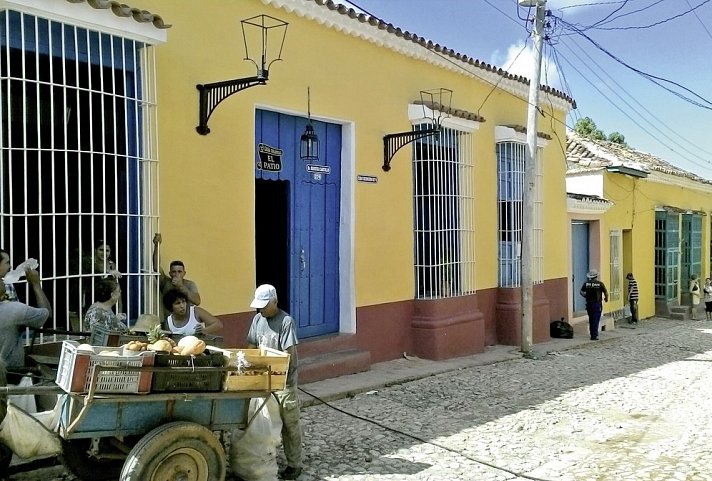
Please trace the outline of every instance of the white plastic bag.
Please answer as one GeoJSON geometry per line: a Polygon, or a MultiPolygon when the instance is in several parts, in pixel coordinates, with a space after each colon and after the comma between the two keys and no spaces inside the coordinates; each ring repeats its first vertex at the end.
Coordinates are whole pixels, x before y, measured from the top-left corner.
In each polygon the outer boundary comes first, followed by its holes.
{"type": "MultiPolygon", "coordinates": [[[[8,397],[8,403],[16,406],[28,413],[37,413],[36,403],[34,395],[27,394],[25,395],[14,395],[8,397]]],[[[34,385],[30,376],[23,376],[18,386],[21,387],[28,387],[34,385]]]]}
{"type": "Polygon", "coordinates": [[[12,404],[8,404],[6,417],[0,425],[0,441],[8,447],[19,457],[25,459],[43,455],[58,454],[61,450],[61,444],[58,435],[51,431],[30,414],[12,404]]]}
{"type": "Polygon", "coordinates": [[[273,396],[269,396],[265,404],[265,398],[255,398],[251,399],[248,411],[248,418],[253,420],[245,431],[235,430],[232,434],[230,453],[230,460],[232,471],[246,481],[277,481],[277,469],[276,450],[281,440],[281,432],[282,424],[279,412],[279,406],[273,396]]]}
{"type": "Polygon", "coordinates": [[[14,269],[5,274],[4,279],[5,284],[12,284],[18,282],[21,278],[25,276],[25,270],[29,268],[30,269],[37,269],[38,265],[38,261],[34,258],[30,258],[20,264],[14,269]]]}

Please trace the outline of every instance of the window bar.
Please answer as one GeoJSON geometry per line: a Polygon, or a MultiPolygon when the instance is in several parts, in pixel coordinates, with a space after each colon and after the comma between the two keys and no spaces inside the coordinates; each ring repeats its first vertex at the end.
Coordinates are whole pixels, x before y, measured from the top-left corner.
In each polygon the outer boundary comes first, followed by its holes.
{"type": "MultiPolygon", "coordinates": [[[[70,330],[80,330],[79,317],[81,313],[81,288],[73,294],[79,298],[71,300],[72,294],[70,287],[75,281],[73,276],[79,274],[71,269],[72,264],[69,232],[70,230],[70,217],[72,213],[70,210],[69,193],[69,189],[64,189],[64,204],[66,213],[64,221],[65,231],[65,265],[67,268],[67,291],[66,295],[70,330]],[[78,310],[76,313],[76,319],[77,325],[71,324],[75,319],[73,314],[70,312],[73,307],[73,302],[77,302],[78,310]]],[[[62,123],[64,170],[64,185],[68,185],[69,167],[69,150],[68,137],[69,121],[71,117],[71,107],[69,107],[67,92],[68,92],[67,63],[66,54],[67,50],[66,35],[66,26],[62,23],[57,23],[61,39],[61,55],[60,59],[62,75],[62,106],[63,110],[62,123]]]]}

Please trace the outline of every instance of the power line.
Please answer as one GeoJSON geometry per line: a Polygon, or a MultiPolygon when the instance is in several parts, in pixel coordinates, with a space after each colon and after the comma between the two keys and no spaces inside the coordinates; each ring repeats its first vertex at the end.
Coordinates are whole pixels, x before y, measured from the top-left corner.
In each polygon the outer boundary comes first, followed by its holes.
{"type": "Polygon", "coordinates": [[[624,30],[641,29],[645,29],[657,26],[668,22],[676,19],[693,12],[700,7],[708,3],[712,0],[704,0],[702,3],[694,7],[692,7],[688,10],[681,13],[657,22],[651,24],[645,25],[636,26],[618,27],[591,27],[600,30],[624,30]]]}
{"type": "Polygon", "coordinates": [[[678,83],[640,70],[630,65],[609,51],[597,42],[587,35],[579,28],[572,24],[560,19],[563,25],[569,28],[574,32],[585,38],[597,48],[617,62],[629,69],[642,76],[667,91],[692,104],[705,109],[712,110],[712,102],[686,87],[678,83]],[[707,105],[694,100],[662,84],[667,83],[674,85],[698,98],[707,105]]]}
{"type": "Polygon", "coordinates": [[[557,10],[562,10],[574,8],[593,6],[611,5],[615,5],[628,2],[630,0],[618,0],[616,1],[606,1],[580,4],[564,6],[557,8],[557,10]]]}
{"type": "MultiPolygon", "coordinates": [[[[652,138],[656,139],[659,143],[667,148],[671,151],[680,155],[676,150],[660,140],[660,139],[651,134],[646,128],[641,125],[625,111],[619,107],[616,103],[611,101],[605,94],[578,69],[574,65],[572,62],[562,55],[562,57],[569,65],[573,69],[587,82],[607,100],[608,100],[611,105],[638,127],[652,138]]],[[[682,158],[695,165],[705,168],[709,168],[712,166],[712,162],[707,162],[708,165],[704,165],[698,161],[691,160],[681,154],[681,159],[682,158]]]]}
{"type": "MultiPolygon", "coordinates": [[[[709,30],[705,24],[700,18],[696,11],[696,10],[693,9],[693,13],[703,28],[706,32],[708,36],[712,39],[712,34],[709,30]]],[[[685,0],[689,7],[692,8],[691,4],[690,4],[689,0],[685,0]]]]}
{"type": "Polygon", "coordinates": [[[626,16],[632,15],[649,9],[661,3],[666,0],[658,0],[653,3],[639,9],[628,12],[617,16],[606,21],[597,22],[588,28],[594,28],[600,25],[607,24],[626,16]]]}
{"type": "MultiPolygon", "coordinates": [[[[642,114],[617,92],[623,92],[637,104],[651,117],[678,137],[683,138],[680,134],[674,131],[623,88],[613,77],[609,75],[608,79],[617,86],[619,90],[612,90],[613,94],[617,97],[645,122],[660,134],[682,150],[703,162],[712,165],[709,160],[698,155],[698,153],[692,151],[662,130],[657,125],[642,114]]],[[[605,72],[605,69],[601,68],[591,56],[579,45],[574,42],[572,42],[583,54],[587,56],[588,62],[580,58],[569,45],[565,44],[576,58],[578,59],[581,65],[585,65],[599,80],[605,84],[609,83],[597,73],[600,72],[605,72]],[[593,69],[590,64],[598,67],[598,71],[593,69]]],[[[614,103],[599,90],[601,89],[596,89],[610,102],[614,103]]],[[[654,137],[651,133],[645,130],[646,133],[654,137]]],[[[696,163],[688,158],[685,159],[691,162],[696,163]]],[[[711,157],[712,153],[707,152],[711,157]]]]}

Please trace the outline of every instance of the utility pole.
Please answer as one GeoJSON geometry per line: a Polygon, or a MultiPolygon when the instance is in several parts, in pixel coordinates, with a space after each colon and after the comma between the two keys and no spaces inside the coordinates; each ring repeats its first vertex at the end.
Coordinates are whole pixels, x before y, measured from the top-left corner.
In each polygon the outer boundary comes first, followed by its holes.
{"type": "Polygon", "coordinates": [[[527,144],[523,185],[522,227],[521,276],[522,313],[521,332],[521,350],[525,355],[530,353],[533,342],[533,288],[534,278],[533,273],[535,198],[536,176],[538,103],[543,41],[544,22],[546,9],[546,0],[518,0],[519,5],[525,7],[532,7],[536,9],[532,32],[535,59],[534,64],[534,70],[530,80],[527,128],[527,144]]]}

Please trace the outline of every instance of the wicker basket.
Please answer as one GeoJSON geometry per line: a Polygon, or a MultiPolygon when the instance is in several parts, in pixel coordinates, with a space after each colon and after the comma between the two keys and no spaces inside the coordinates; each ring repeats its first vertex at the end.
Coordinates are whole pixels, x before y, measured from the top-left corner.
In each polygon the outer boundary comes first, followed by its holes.
{"type": "MultiPolygon", "coordinates": [[[[126,356],[122,355],[122,348],[116,347],[93,347],[93,352],[78,349],[79,343],[75,341],[63,341],[56,381],[63,390],[69,393],[88,393],[96,366],[113,367],[141,367],[154,365],[155,352],[148,351],[126,356]],[[115,352],[120,355],[108,355],[101,353],[115,352]]],[[[102,371],[98,373],[95,385],[95,393],[146,393],[150,391],[152,373],[137,371],[102,371]]]]}
{"type": "Polygon", "coordinates": [[[206,368],[223,366],[224,358],[221,352],[215,353],[207,351],[203,355],[192,356],[161,353],[156,354],[155,367],[190,368],[203,368],[192,372],[153,372],[152,392],[178,392],[201,391],[220,391],[222,388],[224,371],[219,369],[211,370],[206,368]]]}

